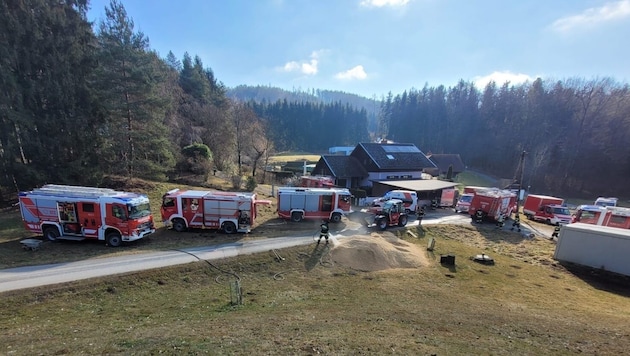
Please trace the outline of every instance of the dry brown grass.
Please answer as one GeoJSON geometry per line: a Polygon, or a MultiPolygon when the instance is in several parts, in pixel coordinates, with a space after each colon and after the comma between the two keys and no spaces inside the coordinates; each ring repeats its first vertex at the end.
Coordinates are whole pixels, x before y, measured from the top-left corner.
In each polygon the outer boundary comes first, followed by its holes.
{"type": "Polygon", "coordinates": [[[284,163],[289,162],[300,161],[305,160],[309,162],[316,162],[320,159],[321,155],[305,154],[289,154],[285,155],[279,155],[270,157],[269,163],[284,163]]]}
{"type": "Polygon", "coordinates": [[[362,272],[334,262],[327,247],[311,245],[278,251],[286,260],[278,262],[272,252],[132,274],[5,294],[0,304],[0,341],[4,352],[17,355],[46,354],[246,354],[492,354],[622,354],[630,346],[628,288],[618,284],[598,284],[592,279],[579,276],[558,265],[538,263],[532,258],[515,254],[518,258],[502,253],[515,242],[509,237],[476,245],[485,238],[470,228],[452,226],[430,226],[421,230],[425,237],[404,239],[424,250],[430,235],[437,240],[435,252],[424,252],[429,263],[428,267],[362,272]],[[242,306],[231,305],[230,284],[234,279],[239,276],[245,301],[242,306]],[[496,260],[495,266],[480,265],[467,258],[483,251],[496,260]],[[440,266],[439,255],[448,253],[456,255],[456,266],[440,266]]]}

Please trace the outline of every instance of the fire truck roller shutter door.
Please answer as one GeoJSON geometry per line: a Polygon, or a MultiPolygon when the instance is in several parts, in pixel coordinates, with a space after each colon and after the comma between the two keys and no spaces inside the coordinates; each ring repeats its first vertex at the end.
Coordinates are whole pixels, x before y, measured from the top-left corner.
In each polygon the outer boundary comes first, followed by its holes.
{"type": "Polygon", "coordinates": [[[315,212],[319,211],[320,203],[320,199],[324,197],[322,197],[317,195],[307,195],[306,197],[304,210],[307,212],[315,212]]]}

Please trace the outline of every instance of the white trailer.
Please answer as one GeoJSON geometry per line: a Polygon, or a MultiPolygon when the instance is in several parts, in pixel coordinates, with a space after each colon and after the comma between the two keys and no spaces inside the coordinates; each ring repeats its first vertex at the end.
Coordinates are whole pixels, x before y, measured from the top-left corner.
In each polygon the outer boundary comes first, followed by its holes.
{"type": "Polygon", "coordinates": [[[567,224],[561,228],[554,256],[556,260],[578,264],[630,276],[630,260],[628,257],[630,250],[630,230],[611,227],[580,223],[567,224]]]}

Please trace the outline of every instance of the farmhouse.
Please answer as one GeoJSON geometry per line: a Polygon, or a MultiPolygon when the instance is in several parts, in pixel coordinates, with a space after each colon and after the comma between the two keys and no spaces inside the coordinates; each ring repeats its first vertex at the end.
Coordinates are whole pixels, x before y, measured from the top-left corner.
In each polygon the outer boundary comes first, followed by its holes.
{"type": "Polygon", "coordinates": [[[424,153],[413,144],[409,143],[359,143],[348,156],[334,155],[323,155],[313,169],[312,175],[324,175],[335,178],[336,185],[352,189],[364,189],[372,196],[381,195],[388,190],[397,189],[407,189],[404,187],[415,187],[417,191],[435,191],[456,185],[452,183],[433,180],[430,172],[439,173],[439,168],[424,153]]]}

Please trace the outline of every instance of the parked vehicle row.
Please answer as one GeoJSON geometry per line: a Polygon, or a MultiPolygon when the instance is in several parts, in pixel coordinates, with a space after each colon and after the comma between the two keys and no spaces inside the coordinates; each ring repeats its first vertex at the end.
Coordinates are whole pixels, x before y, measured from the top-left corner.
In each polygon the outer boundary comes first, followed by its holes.
{"type": "MultiPolygon", "coordinates": [[[[60,239],[81,241],[87,239],[104,240],[108,246],[117,247],[124,242],[136,241],[156,231],[147,195],[113,190],[114,189],[49,184],[29,191],[19,193],[19,204],[24,225],[27,230],[37,234],[42,234],[45,239],[52,241],[60,239]]],[[[258,199],[256,193],[230,192],[207,190],[185,190],[175,189],[165,193],[162,198],[160,213],[165,226],[179,232],[194,228],[221,230],[228,234],[250,232],[255,225],[258,205],[271,205],[271,201],[258,199]]],[[[317,188],[285,187],[278,190],[278,216],[296,222],[311,219],[339,222],[342,217],[351,213],[351,192],[344,188],[317,188]]]]}
{"type": "MultiPolygon", "coordinates": [[[[103,188],[49,184],[31,191],[19,192],[19,204],[24,226],[29,231],[43,235],[45,239],[53,241],[60,239],[80,241],[90,239],[105,241],[108,246],[116,247],[125,242],[135,241],[155,232],[155,226],[149,205],[149,199],[146,195],[103,188]]],[[[255,225],[258,206],[272,204],[269,200],[260,199],[253,193],[174,189],[163,194],[160,210],[162,220],[166,226],[178,232],[196,228],[220,230],[228,234],[250,232],[255,225]]],[[[335,187],[280,187],[277,194],[277,212],[279,217],[296,222],[304,220],[324,220],[336,223],[352,212],[352,194],[348,189],[335,187]]],[[[599,204],[579,206],[573,217],[562,199],[550,196],[530,194],[526,197],[522,212],[530,219],[558,226],[575,222],[630,229],[630,209],[609,205],[618,203],[616,198],[597,198],[599,204]]],[[[462,196],[455,200],[456,194],[449,189],[442,192],[442,198],[446,205],[454,207],[455,211],[468,213],[475,222],[485,220],[501,222],[510,217],[517,210],[517,195],[513,192],[496,188],[466,187],[462,196]]],[[[416,191],[392,190],[373,203],[371,221],[367,225],[375,225],[382,229],[392,226],[405,226],[411,213],[418,213],[421,208],[416,191]]]]}

